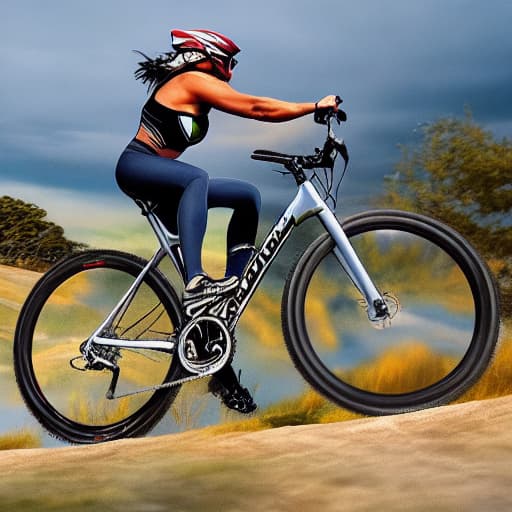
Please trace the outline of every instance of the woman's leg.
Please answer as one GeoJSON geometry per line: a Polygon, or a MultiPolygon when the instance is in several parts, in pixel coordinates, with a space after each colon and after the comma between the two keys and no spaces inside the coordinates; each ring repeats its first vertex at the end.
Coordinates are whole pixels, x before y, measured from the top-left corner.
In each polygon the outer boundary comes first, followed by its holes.
{"type": "Polygon", "coordinates": [[[240,277],[253,252],[257,231],[261,201],[259,190],[249,183],[240,180],[228,178],[210,178],[208,192],[208,208],[221,207],[234,209],[229,223],[227,235],[227,255],[226,278],[233,275],[240,277]]]}
{"type": "Polygon", "coordinates": [[[177,220],[177,225],[188,281],[196,275],[203,273],[201,261],[201,250],[207,222],[207,209],[208,175],[203,170],[183,162],[158,156],[149,152],[135,151],[128,149],[120,156],[116,171],[116,179],[121,189],[132,198],[146,199],[158,202],[160,206],[161,217],[166,226],[173,231],[177,220]]]}

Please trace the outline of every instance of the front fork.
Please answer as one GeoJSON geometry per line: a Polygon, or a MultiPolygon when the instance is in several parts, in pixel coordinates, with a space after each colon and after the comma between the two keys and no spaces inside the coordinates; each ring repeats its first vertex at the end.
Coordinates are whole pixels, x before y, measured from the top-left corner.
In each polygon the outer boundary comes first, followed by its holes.
{"type": "Polygon", "coordinates": [[[295,219],[299,222],[311,215],[317,215],[325,228],[335,242],[334,254],[353,283],[366,300],[368,317],[370,321],[380,324],[390,319],[390,313],[383,297],[371,279],[347,237],[334,213],[327,207],[315,188],[308,180],[300,186],[300,191],[295,201],[296,205],[295,219]]]}

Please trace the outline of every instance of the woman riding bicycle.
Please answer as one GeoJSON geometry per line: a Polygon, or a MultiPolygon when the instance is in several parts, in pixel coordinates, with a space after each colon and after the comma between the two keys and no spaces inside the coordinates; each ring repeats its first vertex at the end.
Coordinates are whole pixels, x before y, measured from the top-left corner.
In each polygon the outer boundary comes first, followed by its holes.
{"type": "MultiPolygon", "coordinates": [[[[203,140],[208,129],[208,112],[213,108],[238,116],[267,122],[285,122],[313,113],[318,109],[337,109],[336,95],[329,95],[317,102],[297,103],[239,93],[229,85],[239,48],[227,36],[208,30],[171,30],[173,52],[164,54],[154,59],[146,58],[136,73],[136,78],[148,84],[152,93],[142,109],[140,126],[135,136],[120,157],[116,171],[116,179],[121,189],[132,198],[149,200],[157,205],[157,213],[168,229],[179,234],[187,280],[183,296],[184,314],[190,318],[194,303],[209,296],[234,293],[242,273],[251,256],[257,231],[260,200],[259,190],[247,182],[229,178],[210,178],[205,171],[177,159],[186,148],[203,140]],[[233,209],[227,232],[227,264],[224,278],[215,280],[205,274],[201,262],[202,244],[206,229],[208,209],[215,206],[233,209]]],[[[256,407],[248,391],[241,387],[232,368],[229,364],[212,378],[210,390],[221,398],[225,405],[241,412],[252,412],[256,407]]]]}

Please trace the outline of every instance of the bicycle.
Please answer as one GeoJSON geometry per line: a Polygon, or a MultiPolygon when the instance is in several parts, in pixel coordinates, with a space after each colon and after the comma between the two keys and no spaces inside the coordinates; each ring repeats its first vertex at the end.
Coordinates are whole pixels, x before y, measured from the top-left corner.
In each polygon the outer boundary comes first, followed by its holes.
{"type": "Polygon", "coordinates": [[[347,120],[341,109],[315,116],[315,121],[327,126],[327,139],[313,155],[289,155],[266,150],[255,150],[251,158],[285,166],[282,172],[294,178],[298,191],[247,264],[235,296],[204,304],[193,319],[183,324],[182,306],[175,287],[158,266],[165,258],[171,261],[177,275],[183,280],[184,270],[178,236],[167,231],[150,202],[137,202],[159,241],[159,247],[149,261],[125,252],[109,250],[86,250],[62,260],[41,277],[25,301],[17,322],[14,344],[15,375],[22,395],[31,412],[51,434],[72,443],[91,443],[143,435],[150,431],[169,409],[182,384],[212,375],[232,360],[235,346],[234,332],[239,319],[268,268],[296,226],[314,217],[325,232],[306,248],[292,268],[284,286],[281,311],[285,343],[294,365],[313,388],[339,406],[369,415],[401,413],[448,403],[460,395],[480,377],[492,357],[499,330],[499,306],[493,278],[475,250],[454,230],[436,220],[418,214],[392,210],[370,210],[339,221],[334,213],[339,186],[347,168],[348,154],[345,143],[335,135],[331,124],[347,120]],[[342,173],[334,170],[338,154],[346,161],[342,173]]]}

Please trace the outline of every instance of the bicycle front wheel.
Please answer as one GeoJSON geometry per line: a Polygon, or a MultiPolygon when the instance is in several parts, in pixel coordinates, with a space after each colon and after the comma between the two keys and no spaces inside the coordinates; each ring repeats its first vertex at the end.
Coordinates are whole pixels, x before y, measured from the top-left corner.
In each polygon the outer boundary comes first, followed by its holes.
{"type": "Polygon", "coordinates": [[[322,236],[305,251],[288,278],[283,299],[283,326],[288,350],[297,368],[314,388],[339,405],[369,415],[400,413],[443,404],[455,399],[480,377],[490,361],[498,337],[499,311],[495,286],[489,271],[472,247],[456,232],[435,220],[411,213],[392,211],[372,211],[347,219],[343,227],[369,275],[384,295],[393,316],[390,327],[378,330],[368,319],[364,300],[345,273],[333,251],[334,243],[329,235],[322,236]]]}
{"type": "MultiPolygon", "coordinates": [[[[63,260],[42,277],[28,297],[19,316],[14,340],[14,360],[16,377],[22,395],[29,408],[42,425],[54,436],[73,443],[91,443],[145,434],[159,421],[176,396],[179,387],[151,390],[138,394],[115,399],[107,399],[106,395],[113,373],[105,369],[85,369],[80,347],[106,318],[145,266],[146,261],[135,256],[117,251],[87,251],[63,260]]],[[[136,340],[153,339],[167,340],[180,323],[180,305],[175,293],[159,271],[154,269],[147,273],[142,284],[127,309],[116,320],[109,333],[112,337],[136,340]]],[[[107,348],[106,358],[114,358],[120,369],[116,395],[122,395],[180,378],[181,372],[177,359],[166,353],[140,349],[134,350],[122,349],[114,356],[107,348]]]]}

